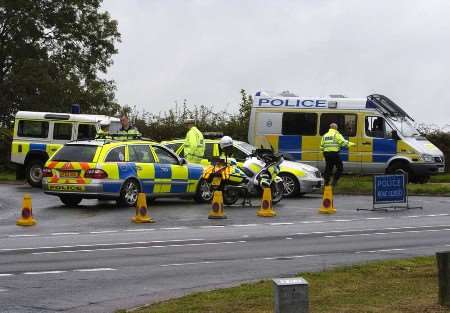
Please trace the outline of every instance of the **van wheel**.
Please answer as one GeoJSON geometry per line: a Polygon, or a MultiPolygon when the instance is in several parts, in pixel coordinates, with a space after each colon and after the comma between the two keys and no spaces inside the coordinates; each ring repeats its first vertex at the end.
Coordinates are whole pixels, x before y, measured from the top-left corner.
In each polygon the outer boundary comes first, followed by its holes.
{"type": "Polygon", "coordinates": [[[121,206],[126,206],[131,207],[136,206],[137,201],[139,192],[140,192],[140,187],[139,183],[135,180],[133,179],[129,179],[131,180],[126,181],[122,187],[120,194],[120,198],[117,201],[118,205],[121,206]]]}
{"type": "Polygon", "coordinates": [[[409,174],[409,164],[405,162],[400,162],[396,161],[398,162],[394,162],[386,169],[386,173],[389,174],[409,174]]]}
{"type": "Polygon", "coordinates": [[[277,175],[281,178],[282,178],[283,182],[284,189],[283,194],[284,197],[291,197],[295,196],[299,193],[300,189],[299,183],[297,179],[292,175],[288,173],[281,173],[277,175]]]}
{"type": "Polygon", "coordinates": [[[31,160],[27,163],[26,170],[26,175],[27,181],[31,186],[36,187],[41,187],[42,185],[43,172],[44,162],[38,159],[33,159],[35,160],[31,160]]]}
{"type": "Polygon", "coordinates": [[[82,198],[78,196],[61,196],[59,197],[62,203],[69,207],[73,207],[78,205],[82,200],[82,198]]]}

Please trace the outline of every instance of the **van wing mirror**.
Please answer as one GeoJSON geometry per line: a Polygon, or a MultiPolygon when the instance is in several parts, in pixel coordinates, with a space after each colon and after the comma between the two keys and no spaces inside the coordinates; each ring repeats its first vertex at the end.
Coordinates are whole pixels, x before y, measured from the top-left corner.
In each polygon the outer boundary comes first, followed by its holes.
{"type": "Polygon", "coordinates": [[[391,135],[392,139],[396,140],[400,140],[400,138],[397,131],[396,130],[392,130],[392,131],[391,135]]]}

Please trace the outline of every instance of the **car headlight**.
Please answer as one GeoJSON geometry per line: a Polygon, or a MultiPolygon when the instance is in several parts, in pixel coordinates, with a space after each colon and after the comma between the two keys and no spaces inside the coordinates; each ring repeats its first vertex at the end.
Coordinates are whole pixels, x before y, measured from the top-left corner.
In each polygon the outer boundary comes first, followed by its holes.
{"type": "Polygon", "coordinates": [[[434,159],[432,155],[427,154],[423,154],[422,157],[422,159],[426,162],[434,162],[434,159]]]}

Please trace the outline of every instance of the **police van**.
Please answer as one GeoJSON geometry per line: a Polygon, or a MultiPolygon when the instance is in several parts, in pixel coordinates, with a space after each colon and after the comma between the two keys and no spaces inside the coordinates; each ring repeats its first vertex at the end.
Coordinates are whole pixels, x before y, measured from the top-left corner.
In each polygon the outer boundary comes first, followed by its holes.
{"type": "Polygon", "coordinates": [[[94,139],[98,131],[102,129],[112,131],[120,129],[120,119],[103,115],[75,114],[44,112],[20,111],[15,115],[13,139],[11,151],[11,161],[17,165],[17,174],[18,178],[26,178],[30,185],[37,187],[41,186],[42,176],[42,169],[46,161],[60,148],[67,142],[74,140],[83,140],[94,139]]]}
{"type": "Polygon", "coordinates": [[[414,125],[414,120],[399,106],[387,97],[377,94],[370,95],[366,98],[349,98],[339,95],[327,97],[300,97],[291,93],[273,94],[262,92],[257,92],[254,97],[250,120],[248,138],[250,143],[257,146],[268,142],[274,149],[296,160],[315,166],[324,171],[325,163],[320,148],[321,136],[328,131],[330,123],[338,123],[338,129],[345,138],[353,142],[355,146],[342,149],[340,154],[344,164],[344,171],[348,173],[368,174],[402,172],[408,173],[410,182],[425,183],[431,175],[444,171],[444,157],[441,151],[418,132],[414,125]]]}

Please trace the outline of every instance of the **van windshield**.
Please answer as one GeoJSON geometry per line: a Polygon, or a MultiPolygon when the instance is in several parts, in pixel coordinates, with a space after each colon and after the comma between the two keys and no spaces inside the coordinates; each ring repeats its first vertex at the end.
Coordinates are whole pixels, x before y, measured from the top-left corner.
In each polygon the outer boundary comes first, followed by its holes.
{"type": "Polygon", "coordinates": [[[98,146],[92,145],[65,145],[56,153],[52,159],[52,161],[67,162],[92,162],[94,158],[98,146]]]}
{"type": "Polygon", "coordinates": [[[401,134],[406,137],[420,136],[419,132],[410,121],[404,118],[398,118],[396,119],[390,119],[390,120],[401,134]]]}

